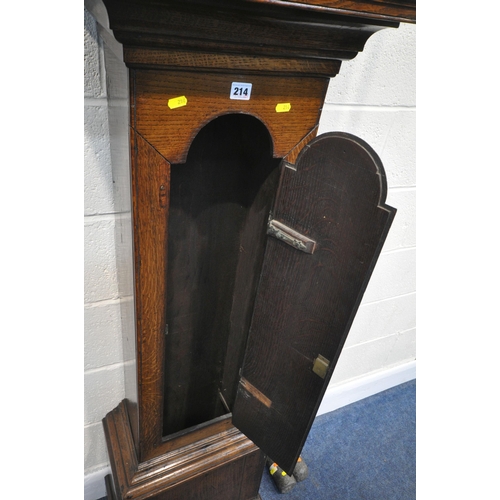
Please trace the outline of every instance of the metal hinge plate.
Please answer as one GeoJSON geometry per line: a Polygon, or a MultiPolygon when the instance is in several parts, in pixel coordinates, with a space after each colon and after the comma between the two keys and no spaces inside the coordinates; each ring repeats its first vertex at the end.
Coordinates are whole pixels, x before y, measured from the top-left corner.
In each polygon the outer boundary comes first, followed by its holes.
{"type": "Polygon", "coordinates": [[[319,376],[324,379],[326,375],[329,365],[329,360],[319,354],[317,358],[315,360],[313,366],[313,372],[317,374],[319,376]]]}
{"type": "Polygon", "coordinates": [[[316,242],[313,240],[303,235],[282,223],[276,220],[272,219],[268,222],[267,234],[274,237],[299,250],[309,254],[313,254],[316,247],[316,242]]]}

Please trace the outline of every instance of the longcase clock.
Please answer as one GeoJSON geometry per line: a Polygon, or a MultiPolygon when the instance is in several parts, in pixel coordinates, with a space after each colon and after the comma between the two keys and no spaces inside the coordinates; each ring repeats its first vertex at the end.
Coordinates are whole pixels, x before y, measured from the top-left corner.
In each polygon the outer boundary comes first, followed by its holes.
{"type": "Polygon", "coordinates": [[[415,4],[409,1],[359,1],[321,0],[309,2],[259,0],[219,1],[104,0],[114,36],[123,46],[124,59],[129,71],[131,187],[133,225],[137,388],[103,420],[112,472],[106,479],[108,499],[201,500],[256,500],[266,455],[291,474],[329,381],[396,211],[385,203],[387,186],[383,164],[373,149],[361,139],[342,132],[317,135],[318,123],[329,80],[338,73],[342,60],[354,58],[371,34],[383,28],[397,28],[400,22],[415,22],[415,4]]]}

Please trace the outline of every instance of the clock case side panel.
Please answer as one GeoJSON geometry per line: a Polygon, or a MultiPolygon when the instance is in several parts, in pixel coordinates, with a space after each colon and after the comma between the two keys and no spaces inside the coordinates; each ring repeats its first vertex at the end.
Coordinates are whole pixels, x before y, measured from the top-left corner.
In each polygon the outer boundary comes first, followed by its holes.
{"type": "Polygon", "coordinates": [[[135,281],[136,340],[138,392],[138,449],[141,462],[149,458],[161,441],[162,396],[163,392],[163,360],[164,338],[166,325],[164,301],[166,285],[167,234],[170,173],[170,164],[131,127],[131,132],[133,209],[135,281]]]}
{"type": "MultiPolygon", "coordinates": [[[[229,100],[229,95],[218,90],[221,83],[229,85],[236,77],[230,75],[206,74],[203,79],[209,91],[202,89],[192,73],[130,69],[132,178],[133,200],[137,341],[139,456],[142,461],[169,451],[178,440],[166,439],[163,423],[165,380],[165,345],[168,326],[165,311],[167,292],[169,202],[172,164],[169,156],[181,161],[187,158],[186,144],[180,150],[175,137],[184,134],[188,137],[196,137],[205,124],[216,121],[210,109],[217,109],[215,117],[225,117],[239,109],[245,110],[233,116],[251,115],[264,124],[271,138],[275,155],[295,158],[301,148],[316,135],[322,103],[328,86],[328,79],[301,78],[291,84],[291,94],[286,94],[286,84],[290,79],[282,77],[255,77],[247,79],[256,83],[255,90],[251,100],[238,108],[238,103],[229,100]],[[178,94],[183,87],[188,101],[187,109],[168,109],[168,98],[178,94]],[[292,109],[287,113],[275,112],[276,102],[290,100],[292,109]],[[205,107],[196,105],[207,92],[214,103],[205,107]],[[272,88],[284,87],[283,95],[272,96],[272,88]],[[300,99],[303,90],[307,90],[307,97],[300,99]]],[[[230,425],[230,419],[220,419],[206,427],[196,426],[193,431],[177,438],[183,443],[204,437],[207,433],[216,432],[230,425]]],[[[226,397],[227,382],[221,389],[226,397]]],[[[243,81],[247,75],[239,75],[243,81]]]]}

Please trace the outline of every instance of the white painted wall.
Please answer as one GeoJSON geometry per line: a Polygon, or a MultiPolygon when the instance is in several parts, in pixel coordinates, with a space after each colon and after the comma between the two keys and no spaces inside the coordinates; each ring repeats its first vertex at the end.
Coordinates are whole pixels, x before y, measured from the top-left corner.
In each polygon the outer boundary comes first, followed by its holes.
{"type": "MultiPolygon", "coordinates": [[[[387,203],[397,208],[398,212],[331,382],[331,388],[338,392],[360,380],[396,371],[415,360],[415,209],[416,187],[415,162],[415,52],[416,30],[414,25],[403,25],[397,30],[382,30],[369,39],[363,52],[352,61],[343,63],[340,74],[331,81],[320,123],[320,133],[336,130],[353,133],[368,142],[380,156],[385,167],[389,186],[387,203]]],[[[86,500],[94,500],[105,495],[103,476],[109,466],[101,419],[123,399],[125,392],[125,373],[131,365],[129,349],[123,339],[130,339],[132,289],[130,276],[131,262],[126,253],[117,255],[117,248],[130,243],[127,237],[130,227],[130,207],[123,203],[123,193],[127,188],[127,181],[117,178],[112,166],[112,159],[118,152],[110,150],[110,132],[117,128],[112,110],[126,109],[126,91],[114,88],[106,77],[102,44],[95,18],[85,11],[85,209],[85,412],[84,419],[86,500]]],[[[96,2],[87,2],[88,6],[103,25],[107,25],[106,17],[96,2]]]]}
{"type": "Polygon", "coordinates": [[[398,211],[331,381],[331,387],[415,360],[416,292],[416,172],[415,168],[416,128],[416,25],[402,25],[396,30],[387,29],[375,33],[368,41],[363,52],[351,61],[343,63],[339,75],[331,80],[321,118],[319,133],[336,130],[353,133],[368,142],[380,156],[386,171],[388,186],[387,203],[398,211]]]}
{"type": "MultiPolygon", "coordinates": [[[[103,417],[125,397],[125,372],[130,363],[124,339],[131,334],[126,325],[133,325],[133,317],[127,315],[132,305],[132,259],[123,261],[123,254],[118,252],[122,240],[130,246],[130,204],[125,202],[128,183],[118,176],[112,166],[121,152],[110,148],[110,134],[118,129],[125,141],[113,141],[114,146],[121,144],[122,153],[127,149],[127,125],[128,107],[126,87],[120,88],[115,85],[105,67],[103,44],[95,18],[85,9],[84,161],[85,165],[84,188],[84,277],[85,281],[84,298],[84,322],[85,328],[84,351],[84,446],[85,500],[95,500],[106,495],[103,476],[110,470],[102,424],[103,417]],[[121,117],[121,123],[116,123],[116,116],[121,117]]],[[[108,26],[105,12],[97,2],[87,2],[103,26],[108,26]]],[[[116,58],[106,58],[106,64],[116,64],[116,58]]],[[[120,48],[111,44],[110,49],[115,50],[120,58],[120,48]]]]}

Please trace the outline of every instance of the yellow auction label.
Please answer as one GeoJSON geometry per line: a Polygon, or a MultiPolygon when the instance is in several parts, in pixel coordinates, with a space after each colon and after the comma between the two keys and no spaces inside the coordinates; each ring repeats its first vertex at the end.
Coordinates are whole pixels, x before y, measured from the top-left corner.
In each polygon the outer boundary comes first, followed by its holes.
{"type": "Polygon", "coordinates": [[[188,105],[187,104],[187,99],[185,96],[182,96],[178,97],[172,98],[168,100],[168,106],[170,109],[174,109],[188,105]]]}
{"type": "Polygon", "coordinates": [[[291,109],[291,103],[278,103],[275,108],[276,112],[280,113],[281,112],[289,112],[291,109]]]}

